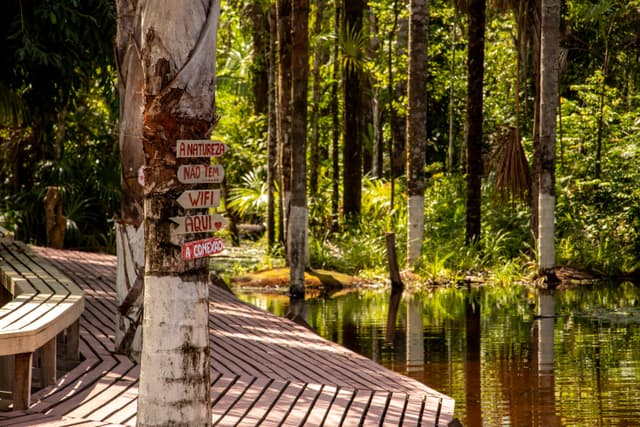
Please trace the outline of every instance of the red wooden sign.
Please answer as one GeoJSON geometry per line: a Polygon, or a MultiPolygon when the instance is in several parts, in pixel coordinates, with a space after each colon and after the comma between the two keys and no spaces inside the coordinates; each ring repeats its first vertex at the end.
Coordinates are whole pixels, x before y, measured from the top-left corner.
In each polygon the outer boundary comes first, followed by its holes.
{"type": "Polygon", "coordinates": [[[212,237],[210,238],[193,241],[183,244],[181,252],[183,260],[191,260],[216,254],[222,252],[224,248],[222,239],[218,237],[212,237]]]}
{"type": "Polygon", "coordinates": [[[189,215],[182,217],[171,217],[170,219],[179,225],[172,232],[176,234],[208,232],[214,232],[219,230],[223,227],[227,225],[227,219],[220,215],[215,214],[211,215],[189,215]]]}
{"type": "Polygon", "coordinates": [[[216,189],[208,189],[206,190],[189,190],[184,192],[178,197],[177,201],[180,206],[186,209],[217,207],[220,203],[220,190],[216,189]]]}
{"type": "Polygon", "coordinates": [[[215,140],[178,140],[176,146],[176,157],[181,158],[217,157],[224,155],[228,148],[223,142],[215,140]]]}
{"type": "Polygon", "coordinates": [[[221,183],[224,178],[224,167],[220,164],[216,164],[214,165],[182,165],[178,168],[177,177],[180,182],[186,184],[213,183],[221,183]]]}

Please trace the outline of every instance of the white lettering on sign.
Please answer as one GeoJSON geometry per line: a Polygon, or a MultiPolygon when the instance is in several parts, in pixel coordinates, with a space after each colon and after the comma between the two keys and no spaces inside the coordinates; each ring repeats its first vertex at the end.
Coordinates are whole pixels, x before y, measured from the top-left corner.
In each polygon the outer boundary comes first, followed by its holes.
{"type": "Polygon", "coordinates": [[[224,248],[222,238],[217,237],[210,238],[194,241],[183,244],[181,252],[183,260],[191,260],[216,254],[222,252],[224,248]]]}
{"type": "Polygon", "coordinates": [[[183,165],[178,168],[177,177],[180,182],[186,184],[211,183],[221,183],[224,178],[224,170],[223,166],[219,164],[213,165],[183,165]]]}
{"type": "Polygon", "coordinates": [[[174,222],[179,225],[172,232],[176,234],[208,232],[215,232],[226,226],[228,222],[227,219],[222,216],[217,214],[211,215],[189,215],[182,217],[175,217],[169,218],[174,222]]]}
{"type": "Polygon", "coordinates": [[[218,207],[220,203],[220,189],[209,189],[207,190],[189,190],[184,192],[178,197],[177,201],[182,208],[188,209],[214,207],[218,207]]]}
{"type": "Polygon", "coordinates": [[[214,140],[178,140],[176,146],[176,156],[179,158],[215,157],[219,157],[225,154],[228,150],[227,145],[220,141],[214,140]]]}

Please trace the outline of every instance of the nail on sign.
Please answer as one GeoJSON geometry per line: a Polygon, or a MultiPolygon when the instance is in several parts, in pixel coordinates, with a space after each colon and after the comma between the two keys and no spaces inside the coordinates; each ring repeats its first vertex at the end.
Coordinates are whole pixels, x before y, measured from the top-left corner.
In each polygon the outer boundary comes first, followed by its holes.
{"type": "Polygon", "coordinates": [[[214,232],[219,230],[223,227],[227,225],[227,219],[220,215],[215,214],[211,215],[189,215],[182,217],[175,217],[169,218],[174,222],[179,225],[172,232],[176,234],[208,232],[214,232]]]}
{"type": "Polygon", "coordinates": [[[213,207],[218,207],[220,203],[220,189],[209,189],[207,190],[189,190],[184,192],[178,197],[177,201],[180,206],[186,209],[204,208],[213,207]]]}
{"type": "Polygon", "coordinates": [[[217,237],[210,238],[194,241],[183,244],[181,252],[183,260],[191,260],[216,254],[222,252],[224,248],[222,238],[217,237]]]}
{"type": "Polygon", "coordinates": [[[178,140],[176,146],[176,157],[181,158],[216,157],[224,155],[228,148],[223,142],[215,140],[178,140]]]}
{"type": "Polygon", "coordinates": [[[224,178],[224,170],[223,166],[219,164],[213,165],[183,165],[178,168],[177,177],[179,182],[186,184],[213,183],[221,183],[224,178]]]}

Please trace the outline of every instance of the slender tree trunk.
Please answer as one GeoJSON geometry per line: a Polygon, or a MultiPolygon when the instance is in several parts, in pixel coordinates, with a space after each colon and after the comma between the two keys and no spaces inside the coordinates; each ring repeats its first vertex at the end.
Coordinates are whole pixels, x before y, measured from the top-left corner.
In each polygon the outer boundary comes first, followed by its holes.
{"type": "MultiPolygon", "coordinates": [[[[333,228],[337,229],[339,211],[340,191],[339,193],[340,171],[340,121],[338,95],[340,71],[340,65],[338,51],[338,41],[336,37],[333,48],[333,81],[331,89],[332,134],[332,144],[331,148],[332,162],[332,191],[331,200],[332,224],[333,228]]],[[[341,23],[341,0],[336,0],[334,22],[334,29],[337,35],[339,31],[341,23]]]]}
{"type": "Polygon", "coordinates": [[[541,68],[540,139],[540,166],[539,187],[538,240],[539,272],[543,274],[549,274],[555,266],[554,229],[555,187],[555,157],[556,115],[558,96],[560,20],[560,0],[542,0],[541,17],[542,23],[540,61],[541,68]]]}
{"type": "Polygon", "coordinates": [[[309,62],[308,49],[308,17],[309,9],[308,0],[292,0],[292,53],[291,57],[292,75],[292,176],[291,209],[289,219],[289,233],[290,283],[290,299],[304,299],[305,291],[304,274],[306,262],[307,224],[308,218],[306,192],[306,180],[307,95],[309,62]]]}
{"type": "Polygon", "coordinates": [[[454,113],[454,103],[455,95],[454,78],[456,67],[456,54],[457,32],[457,12],[454,16],[451,32],[451,41],[450,76],[448,112],[448,140],[447,163],[447,172],[452,176],[455,168],[455,136],[454,113]]]}
{"type": "MultiPolygon", "coordinates": [[[[322,63],[326,58],[326,53],[321,43],[316,43],[315,48],[312,73],[313,79],[312,89],[311,122],[310,126],[311,128],[310,165],[309,190],[312,195],[317,195],[320,166],[320,141],[319,128],[321,95],[321,82],[320,67],[322,63]]],[[[313,32],[317,38],[321,35],[325,4],[324,0],[317,0],[315,3],[315,18],[313,32]]]]}
{"type": "Polygon", "coordinates": [[[532,17],[531,32],[532,51],[534,95],[533,116],[533,163],[532,167],[534,174],[534,178],[532,182],[531,211],[531,228],[532,234],[535,238],[533,244],[536,245],[538,237],[538,217],[539,209],[538,204],[539,188],[540,166],[540,68],[540,48],[541,40],[540,5],[540,1],[536,1],[529,4],[529,11],[532,17]]]}
{"type": "Polygon", "coordinates": [[[481,181],[483,169],[482,152],[483,122],[483,93],[484,59],[485,7],[485,0],[471,0],[469,7],[468,62],[467,125],[467,137],[466,148],[467,152],[466,205],[466,231],[465,238],[467,243],[479,241],[481,234],[481,181]]]}
{"type": "MultiPolygon", "coordinates": [[[[348,220],[354,220],[359,218],[361,206],[362,156],[362,135],[359,118],[362,110],[361,101],[361,93],[362,85],[360,79],[360,70],[355,66],[343,67],[342,73],[343,77],[343,94],[344,98],[343,125],[343,215],[348,220]]],[[[346,33],[347,31],[355,33],[362,31],[363,6],[363,0],[343,0],[343,7],[344,14],[342,31],[346,33]]]]}
{"type": "MultiPolygon", "coordinates": [[[[144,182],[145,243],[144,319],[137,421],[138,426],[174,425],[178,426],[211,425],[211,415],[208,318],[208,257],[185,261],[181,256],[180,244],[200,236],[191,234],[175,236],[172,232],[176,225],[169,218],[186,214],[176,200],[186,186],[177,183],[176,142],[180,139],[207,139],[214,121],[216,40],[220,5],[218,1],[157,0],[145,3],[142,12],[142,56],[144,67],[144,89],[145,101],[142,142],[145,155],[144,182]]],[[[200,159],[205,164],[209,159],[200,159]]]]}
{"type": "Polygon", "coordinates": [[[288,237],[285,232],[288,228],[291,188],[291,71],[291,0],[277,0],[276,5],[277,13],[278,65],[278,142],[280,150],[280,200],[282,211],[280,216],[282,223],[281,228],[282,232],[281,241],[286,250],[288,237]]]}
{"type": "Polygon", "coordinates": [[[424,230],[424,202],[425,180],[424,176],[427,111],[426,85],[427,69],[428,7],[428,0],[410,0],[409,34],[409,47],[408,102],[409,106],[407,126],[407,184],[408,188],[407,265],[412,266],[420,259],[424,230]]]}
{"type": "Polygon", "coordinates": [[[250,13],[252,24],[251,28],[252,32],[253,48],[253,60],[251,66],[251,75],[254,100],[254,111],[256,115],[265,115],[268,111],[268,75],[267,62],[269,37],[268,28],[268,14],[261,1],[255,1],[250,6],[250,13]]]}
{"type": "Polygon", "coordinates": [[[139,172],[144,164],[144,155],[142,147],[142,134],[144,99],[142,90],[144,81],[141,53],[141,10],[139,1],[118,0],[116,4],[118,12],[118,26],[115,47],[118,70],[118,84],[120,101],[119,124],[119,145],[121,160],[121,204],[120,217],[116,224],[116,248],[118,257],[116,277],[117,302],[121,304],[127,299],[132,300],[124,314],[119,310],[116,315],[115,346],[119,352],[131,355],[134,359],[139,360],[142,345],[140,328],[132,319],[137,319],[141,308],[142,300],[140,291],[144,276],[143,186],[138,179],[139,172]],[[132,337],[123,342],[126,335],[132,337]]]}
{"type": "MultiPolygon", "coordinates": [[[[380,99],[380,92],[378,88],[381,82],[375,80],[377,79],[372,75],[368,77],[371,80],[370,85],[372,93],[371,100],[371,111],[372,115],[371,122],[372,131],[371,152],[371,176],[376,179],[380,179],[384,176],[383,165],[384,153],[383,131],[382,127],[383,123],[383,112],[382,103],[380,99]]],[[[371,7],[369,7],[369,23],[371,35],[370,39],[369,48],[371,55],[379,55],[380,45],[380,41],[377,18],[374,13],[371,7]]]]}
{"type": "MultiPolygon", "coordinates": [[[[396,65],[396,71],[402,57],[407,54],[408,36],[408,20],[404,18],[399,18],[400,11],[399,6],[408,7],[408,0],[396,0],[394,10],[396,23],[394,26],[396,30],[396,37],[394,57],[395,61],[390,58],[389,62],[390,72],[390,85],[393,89],[390,96],[391,102],[400,102],[407,92],[406,80],[400,72],[397,73],[392,70],[393,66],[393,61],[396,65]],[[402,77],[397,79],[396,74],[402,77]]],[[[399,113],[397,108],[392,105],[390,107],[389,116],[392,139],[391,160],[391,174],[394,178],[403,175],[406,162],[406,115],[399,113]]]]}
{"type": "Polygon", "coordinates": [[[276,102],[277,92],[276,87],[277,69],[276,54],[276,29],[275,6],[271,5],[268,13],[269,19],[270,39],[268,53],[268,95],[269,101],[267,147],[267,159],[268,165],[267,170],[268,192],[267,221],[267,238],[269,250],[272,250],[275,244],[276,234],[276,211],[275,207],[276,195],[278,160],[277,119],[276,102]]]}

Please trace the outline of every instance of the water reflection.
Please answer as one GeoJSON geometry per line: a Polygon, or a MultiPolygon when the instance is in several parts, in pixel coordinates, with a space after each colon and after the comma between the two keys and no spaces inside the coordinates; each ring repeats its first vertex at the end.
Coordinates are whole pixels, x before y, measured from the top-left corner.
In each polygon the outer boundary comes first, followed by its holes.
{"type": "MultiPolygon", "coordinates": [[[[393,295],[383,290],[370,290],[306,302],[306,319],[321,335],[363,354],[394,370],[413,377],[436,389],[456,398],[456,416],[467,426],[547,426],[640,425],[640,293],[637,287],[630,284],[549,293],[534,291],[524,287],[465,289],[440,289],[413,295],[393,295]]],[[[245,293],[243,299],[281,315],[288,313],[287,298],[245,293]]]]}

